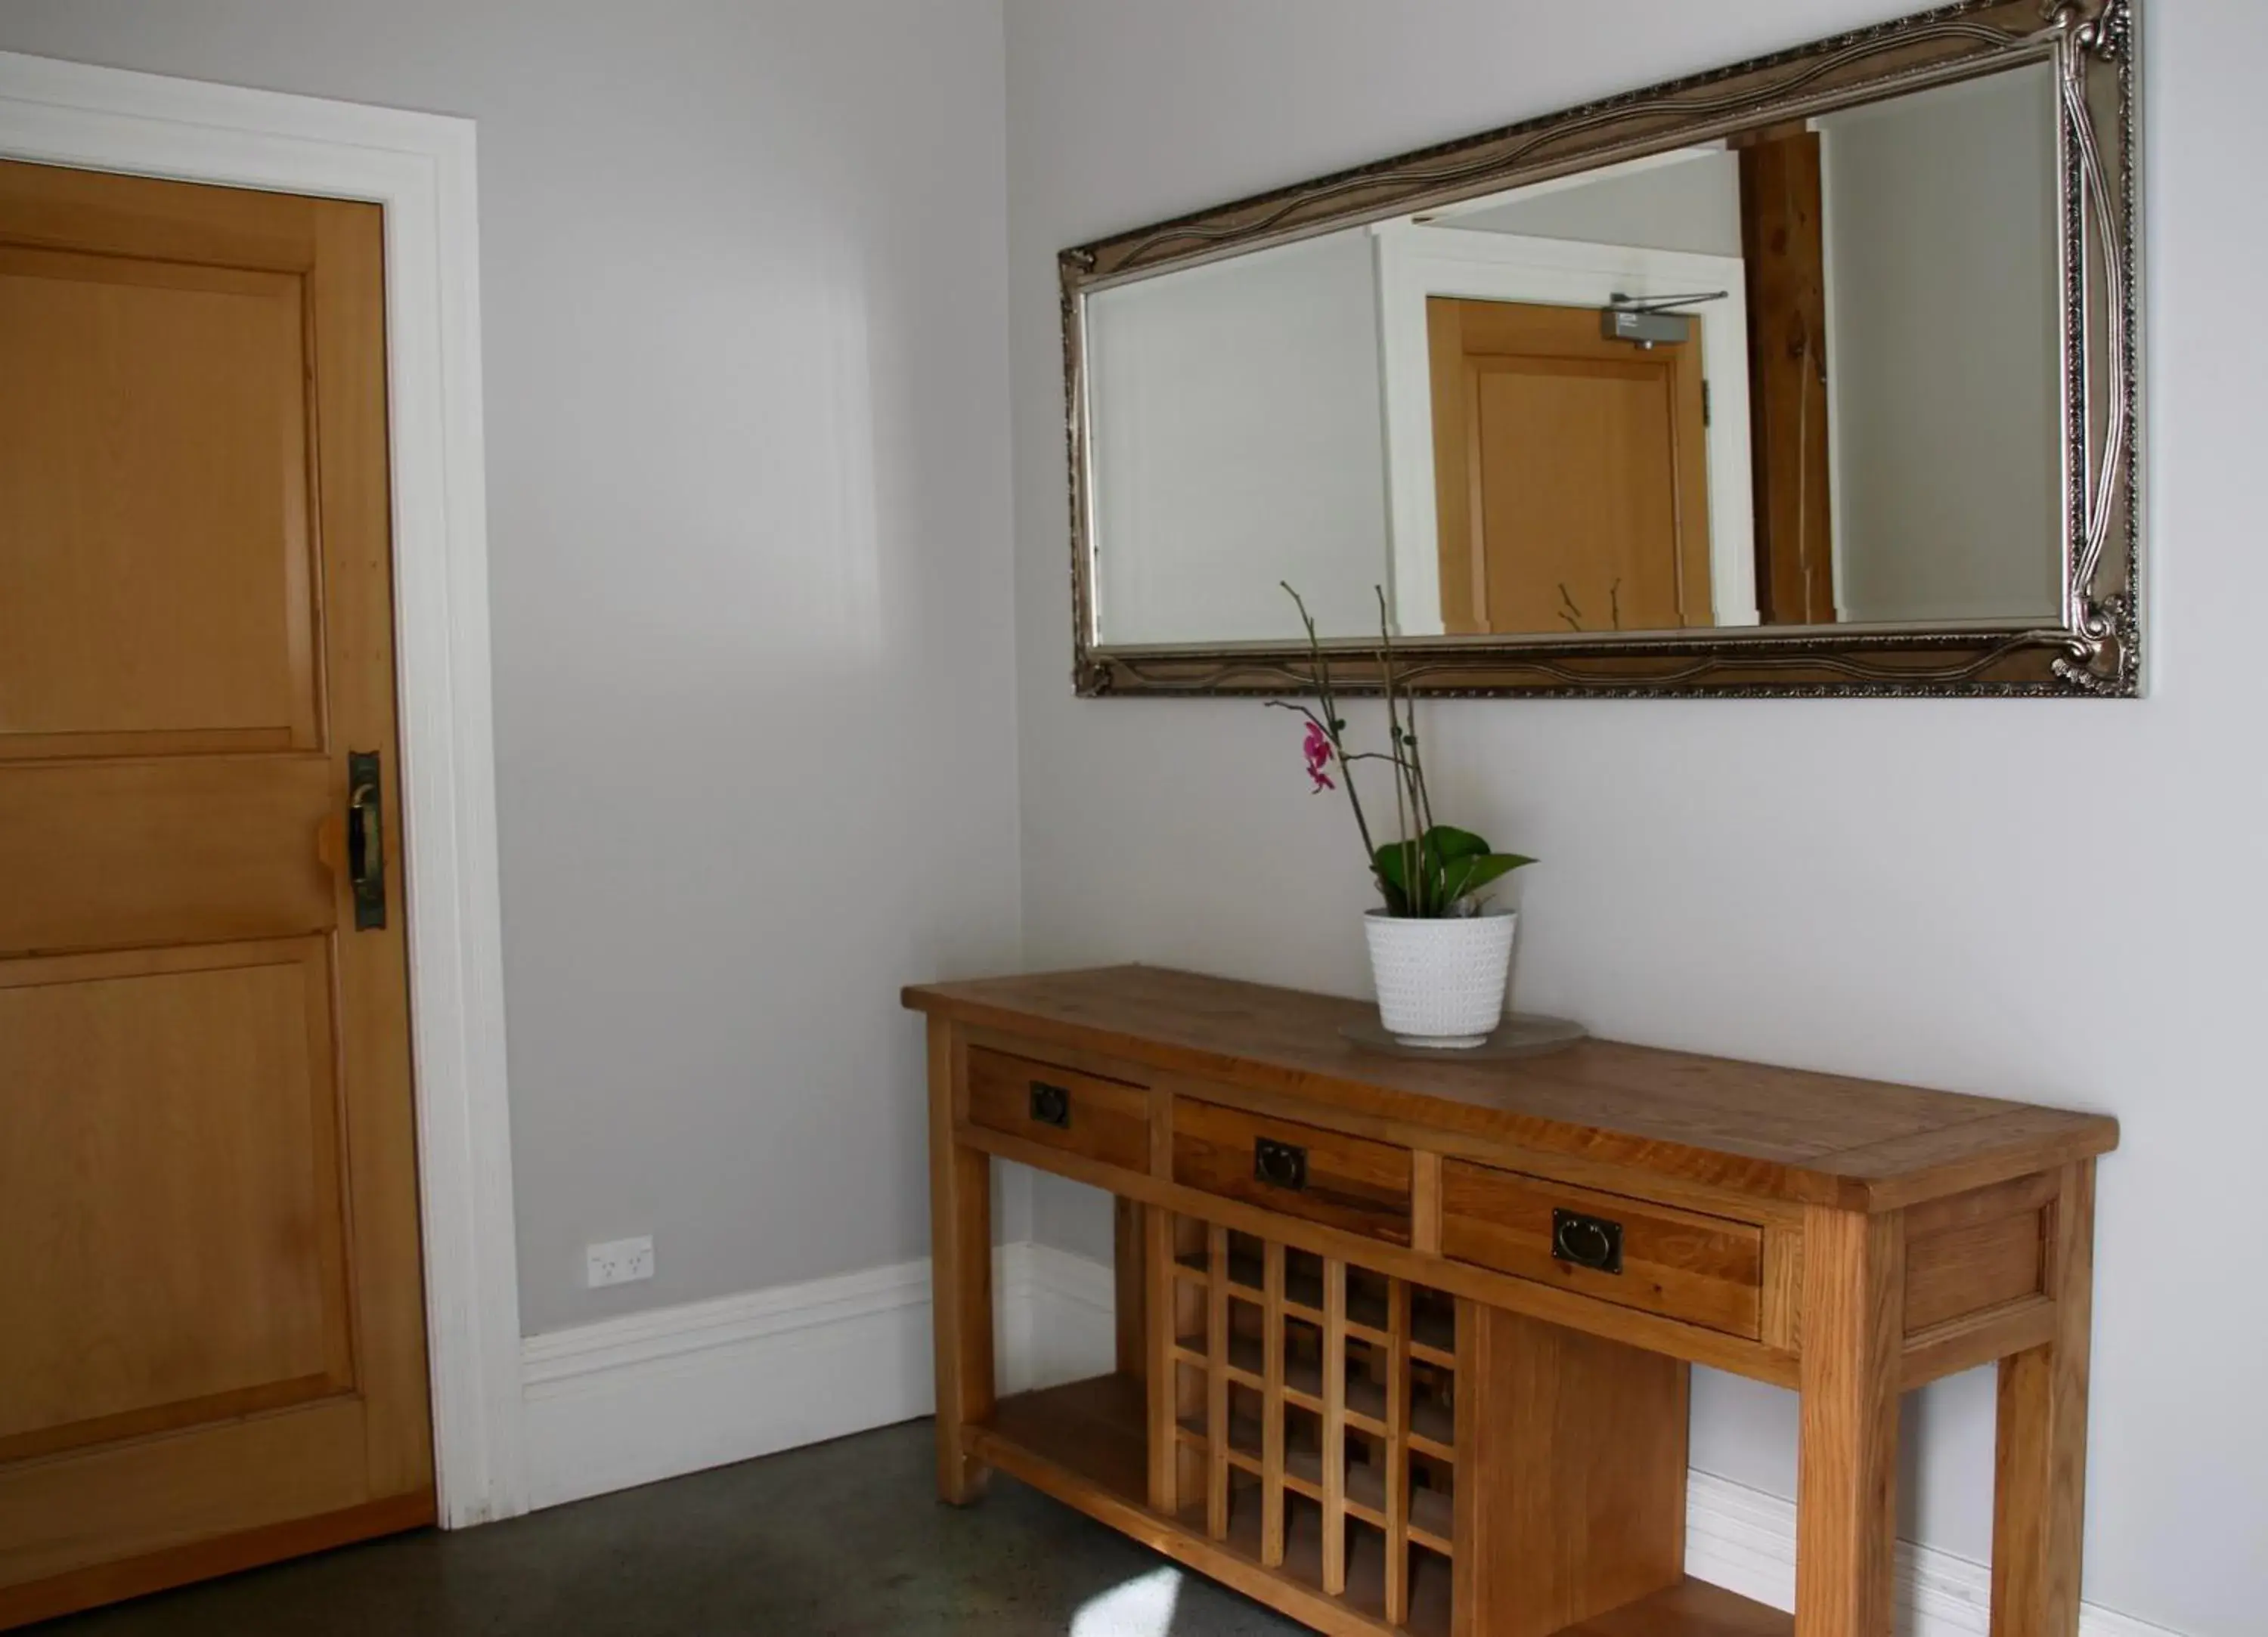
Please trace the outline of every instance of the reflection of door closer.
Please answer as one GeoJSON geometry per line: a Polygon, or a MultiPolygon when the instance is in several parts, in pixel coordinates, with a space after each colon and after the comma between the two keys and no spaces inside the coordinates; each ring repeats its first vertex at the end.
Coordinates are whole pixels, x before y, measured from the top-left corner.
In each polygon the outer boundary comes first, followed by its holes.
{"type": "Polygon", "coordinates": [[[1690,340],[1691,319],[1674,309],[1727,298],[1728,290],[1678,296],[1638,298],[1618,292],[1611,296],[1609,305],[1601,310],[1602,334],[1606,339],[1627,341],[1646,350],[1658,344],[1679,344],[1690,340]]]}

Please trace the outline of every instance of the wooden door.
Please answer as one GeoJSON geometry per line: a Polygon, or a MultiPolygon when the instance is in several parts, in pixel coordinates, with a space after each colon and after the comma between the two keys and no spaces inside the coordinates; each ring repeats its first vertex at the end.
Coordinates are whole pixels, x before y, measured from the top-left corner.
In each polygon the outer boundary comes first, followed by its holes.
{"type": "Polygon", "coordinates": [[[357,930],[349,853],[369,874],[398,835],[379,210],[373,207],[0,163],[0,1626],[433,1517],[400,869],[384,870],[384,928],[357,930]],[[379,824],[347,839],[350,752],[376,753],[379,824]]]}
{"type": "Polygon", "coordinates": [[[1800,122],[1744,134],[1737,139],[1749,332],[1751,444],[1756,503],[1756,580],[1760,618],[1764,623],[1833,624],[1837,619],[1834,581],[1822,184],[1819,135],[1800,122]]]}
{"type": "Polygon", "coordinates": [[[1427,300],[1443,620],[1451,634],[1667,630],[1712,625],[1705,393],[1698,337],[1646,349],[1602,337],[1596,309],[1440,297],[1427,300]]]}

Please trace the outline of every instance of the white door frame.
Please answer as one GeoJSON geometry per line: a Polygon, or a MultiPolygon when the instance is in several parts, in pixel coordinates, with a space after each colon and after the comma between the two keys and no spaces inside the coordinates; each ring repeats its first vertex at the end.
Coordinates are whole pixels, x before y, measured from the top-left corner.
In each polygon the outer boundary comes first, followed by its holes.
{"type": "Polygon", "coordinates": [[[1745,285],[1742,259],[1553,239],[1420,224],[1403,218],[1373,225],[1378,272],[1381,356],[1397,628],[1409,635],[1442,631],[1426,300],[1431,295],[1602,307],[1613,293],[1666,297],[1724,289],[1727,297],[1693,309],[1702,328],[1704,366],[1713,400],[1707,443],[1713,623],[1719,627],[1757,624],[1749,437],[1745,285]]]}
{"type": "Polygon", "coordinates": [[[468,1525],[525,1511],[517,1275],[507,1107],[491,715],[474,125],[471,121],[0,53],[0,158],[372,202],[384,208],[397,686],[423,1271],[439,1513],[445,1526],[468,1525]]]}

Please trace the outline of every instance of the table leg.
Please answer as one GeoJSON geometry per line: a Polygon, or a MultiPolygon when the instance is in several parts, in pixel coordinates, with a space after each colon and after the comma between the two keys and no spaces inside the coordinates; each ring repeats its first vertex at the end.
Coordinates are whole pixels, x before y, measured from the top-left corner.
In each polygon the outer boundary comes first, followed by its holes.
{"type": "Polygon", "coordinates": [[[1891,1637],[1898,1422],[1898,1369],[1903,1335],[1904,1226],[1900,1213],[1873,1215],[1815,1207],[1807,1210],[1798,1497],[1795,1637],[1891,1637]]]}
{"type": "Polygon", "coordinates": [[[1174,1358],[1176,1306],[1173,1212],[1161,1206],[1145,1206],[1141,1209],[1145,1287],[1145,1391],[1147,1408],[1147,1485],[1150,1509],[1162,1516],[1177,1516],[1182,1503],[1180,1483],[1181,1451],[1175,1432],[1180,1414],[1178,1369],[1174,1358]]]}
{"type": "Polygon", "coordinates": [[[1991,1622],[1992,1637],[2075,1637],[2079,1624],[2091,1310],[2094,1164],[2090,1160],[2067,1168],[2052,1211],[2047,1244],[2046,1289],[2057,1303],[2057,1330],[2050,1343],[2001,1361],[1999,1367],[1991,1622]]]}
{"type": "Polygon", "coordinates": [[[987,1470],[968,1455],[963,1429],[990,1419],[995,1395],[991,1277],[990,1162],[986,1153],[959,1144],[954,1132],[961,1059],[950,1024],[932,1017],[929,1027],[932,1294],[939,1489],[942,1500],[958,1505],[976,1500],[984,1490],[987,1470]]]}
{"type": "Polygon", "coordinates": [[[1116,1324],[1116,1369],[1121,1373],[1140,1379],[1146,1374],[1145,1271],[1142,1208],[1136,1202],[1122,1197],[1114,1199],[1114,1258],[1116,1324]]]}

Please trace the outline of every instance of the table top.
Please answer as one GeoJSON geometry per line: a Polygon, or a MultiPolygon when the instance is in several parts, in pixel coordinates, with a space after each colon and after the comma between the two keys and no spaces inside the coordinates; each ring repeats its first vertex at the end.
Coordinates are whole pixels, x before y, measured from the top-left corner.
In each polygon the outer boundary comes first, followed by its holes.
{"type": "Polygon", "coordinates": [[[903,1004],[941,1018],[1109,1056],[1169,1074],[1232,1080],[1359,1115],[1621,1165],[1754,1195],[1859,1210],[1884,1211],[2096,1156],[2117,1146],[2117,1121],[2105,1115],[1594,1039],[1535,1058],[1479,1062],[1418,1060],[1366,1052],[1341,1034],[1345,1024],[1375,1013],[1367,1002],[1156,967],[1130,965],[908,987],[903,1004]]]}

